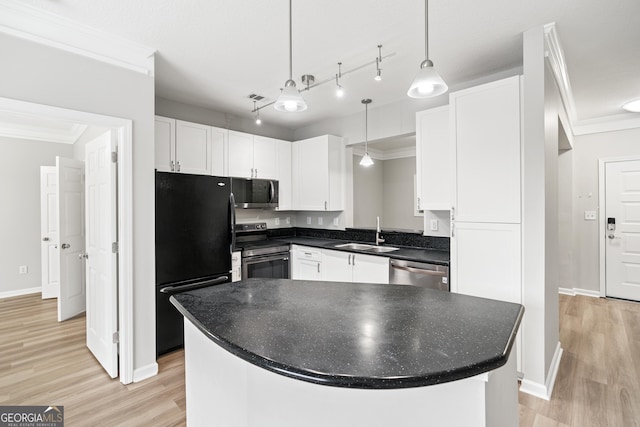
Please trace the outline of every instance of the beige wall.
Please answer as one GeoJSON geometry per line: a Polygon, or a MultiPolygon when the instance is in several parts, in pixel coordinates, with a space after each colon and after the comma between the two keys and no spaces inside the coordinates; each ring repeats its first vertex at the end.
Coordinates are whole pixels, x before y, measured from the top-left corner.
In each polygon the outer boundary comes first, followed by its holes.
{"type": "Polygon", "coordinates": [[[574,155],[574,180],[573,203],[574,235],[573,246],[575,267],[575,288],[599,292],[599,275],[598,222],[604,220],[594,221],[584,221],[584,210],[598,211],[598,175],[598,160],[606,158],[628,156],[640,156],[640,128],[627,130],[592,134],[575,137],[574,155]]]}
{"type": "Polygon", "coordinates": [[[69,144],[25,140],[0,137],[0,151],[6,160],[0,170],[0,199],[2,203],[0,210],[0,287],[0,294],[41,287],[41,276],[40,179],[40,166],[55,166],[55,156],[73,158],[73,146],[69,144]],[[22,265],[28,265],[28,273],[20,276],[18,267],[22,265]]]}
{"type": "Polygon", "coordinates": [[[383,197],[384,189],[383,172],[384,168],[383,161],[376,160],[373,166],[367,167],[362,167],[359,164],[363,156],[353,155],[353,185],[354,227],[365,227],[367,228],[376,227],[376,216],[380,216],[384,220],[384,208],[383,197]]]}

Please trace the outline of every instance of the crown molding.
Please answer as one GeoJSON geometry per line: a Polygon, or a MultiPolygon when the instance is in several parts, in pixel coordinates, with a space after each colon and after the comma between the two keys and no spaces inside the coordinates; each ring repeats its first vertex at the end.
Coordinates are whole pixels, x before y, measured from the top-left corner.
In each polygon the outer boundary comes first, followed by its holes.
{"type": "Polygon", "coordinates": [[[4,137],[34,141],[40,141],[67,144],[74,144],[87,128],[87,125],[73,124],[68,131],[58,129],[40,128],[21,126],[9,126],[0,122],[0,137],[4,137]]]}
{"type": "Polygon", "coordinates": [[[107,33],[15,0],[0,0],[0,32],[87,57],[103,62],[150,76],[154,76],[154,55],[156,50],[107,33]]]}
{"type": "Polygon", "coordinates": [[[554,75],[566,113],[568,123],[565,123],[564,117],[561,117],[564,125],[569,125],[572,135],[583,135],[604,132],[616,131],[636,128],[640,128],[640,115],[633,113],[605,116],[592,119],[578,120],[575,105],[572,88],[571,87],[563,50],[558,37],[554,23],[544,24],[545,48],[545,55],[554,75]]]}

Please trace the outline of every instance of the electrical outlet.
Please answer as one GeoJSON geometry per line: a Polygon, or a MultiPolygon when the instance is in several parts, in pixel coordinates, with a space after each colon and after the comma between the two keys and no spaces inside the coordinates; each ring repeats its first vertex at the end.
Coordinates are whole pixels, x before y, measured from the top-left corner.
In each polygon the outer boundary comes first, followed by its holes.
{"type": "Polygon", "coordinates": [[[307,225],[311,225],[311,217],[308,216],[306,222],[307,225]]]}
{"type": "Polygon", "coordinates": [[[318,217],[318,225],[323,225],[323,217],[318,217]]]}
{"type": "Polygon", "coordinates": [[[290,224],[291,223],[290,218],[291,217],[286,217],[285,220],[286,224],[290,224]]]}
{"type": "Polygon", "coordinates": [[[333,219],[333,225],[335,226],[339,226],[339,217],[337,217],[333,219]]]}
{"type": "Polygon", "coordinates": [[[438,219],[431,219],[430,222],[430,230],[433,231],[438,231],[439,227],[438,219]]]}
{"type": "Polygon", "coordinates": [[[21,265],[23,266],[19,266],[19,274],[27,274],[28,272],[28,266],[26,265],[21,265]]]}
{"type": "Polygon", "coordinates": [[[274,220],[276,226],[280,225],[280,218],[275,218],[275,222],[274,220]]]}

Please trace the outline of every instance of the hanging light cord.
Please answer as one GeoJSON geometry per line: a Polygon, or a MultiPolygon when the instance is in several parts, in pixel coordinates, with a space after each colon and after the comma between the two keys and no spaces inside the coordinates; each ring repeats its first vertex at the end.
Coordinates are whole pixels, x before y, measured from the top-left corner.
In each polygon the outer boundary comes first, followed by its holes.
{"type": "Polygon", "coordinates": [[[365,106],[365,154],[368,154],[368,103],[366,103],[365,106]]]}
{"type": "Polygon", "coordinates": [[[425,59],[429,59],[428,52],[428,30],[429,32],[428,23],[428,0],[425,0],[425,59]]]}
{"type": "Polygon", "coordinates": [[[292,0],[289,0],[289,54],[289,71],[290,79],[288,80],[292,80],[292,0]]]}

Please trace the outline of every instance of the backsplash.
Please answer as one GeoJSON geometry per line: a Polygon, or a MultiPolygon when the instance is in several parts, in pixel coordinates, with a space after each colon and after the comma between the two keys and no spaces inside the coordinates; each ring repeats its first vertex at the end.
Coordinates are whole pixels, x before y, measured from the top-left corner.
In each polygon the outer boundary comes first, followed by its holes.
{"type": "MultiPolygon", "coordinates": [[[[302,237],[353,241],[358,242],[375,243],[375,230],[346,228],[346,230],[335,230],[295,227],[290,228],[269,229],[268,234],[270,238],[287,237],[302,237]]],[[[403,232],[395,231],[382,231],[381,233],[386,245],[422,248],[449,251],[450,249],[450,241],[449,237],[444,237],[424,236],[420,233],[403,232]]]]}

